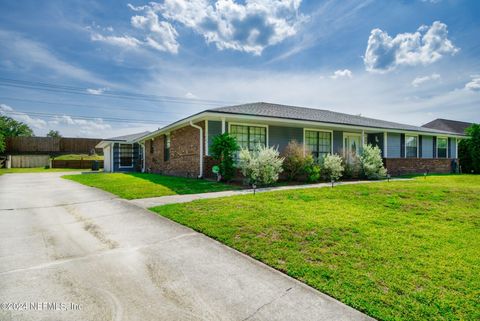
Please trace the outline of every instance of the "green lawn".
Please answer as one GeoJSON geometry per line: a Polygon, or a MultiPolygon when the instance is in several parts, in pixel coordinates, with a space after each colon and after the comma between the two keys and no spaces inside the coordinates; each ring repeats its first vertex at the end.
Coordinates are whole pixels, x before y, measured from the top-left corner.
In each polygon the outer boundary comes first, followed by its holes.
{"type": "Polygon", "coordinates": [[[180,194],[190,194],[211,192],[238,189],[238,187],[207,180],[167,176],[155,174],[137,173],[105,173],[101,174],[75,175],[68,175],[63,177],[86,185],[102,189],[126,199],[133,199],[153,197],[180,194]]]}
{"type": "Polygon", "coordinates": [[[68,154],[64,155],[61,155],[54,158],[56,160],[82,160],[80,159],[87,160],[104,160],[104,156],[102,155],[97,155],[79,154],[68,154]]]}
{"type": "Polygon", "coordinates": [[[40,168],[12,168],[8,169],[4,168],[0,168],[0,175],[10,173],[38,173],[58,172],[79,171],[90,171],[87,169],[79,169],[59,168],[53,168],[47,169],[43,167],[38,167],[40,168]]]}
{"type": "Polygon", "coordinates": [[[359,185],[339,186],[332,188],[283,191],[205,200],[153,208],[159,214],[199,231],[314,287],[369,315],[382,320],[480,320],[480,176],[457,176],[433,176],[412,180],[359,185]]]}

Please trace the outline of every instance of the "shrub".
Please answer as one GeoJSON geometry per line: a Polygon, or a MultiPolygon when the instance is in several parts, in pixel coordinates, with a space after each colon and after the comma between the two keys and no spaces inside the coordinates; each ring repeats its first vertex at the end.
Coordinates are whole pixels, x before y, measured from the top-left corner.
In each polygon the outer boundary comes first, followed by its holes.
{"type": "Polygon", "coordinates": [[[295,140],[291,140],[288,144],[285,149],[282,156],[284,157],[283,166],[283,171],[286,175],[287,179],[291,181],[292,180],[298,179],[298,176],[301,175],[305,168],[307,159],[305,155],[303,146],[295,140]]]}
{"type": "Polygon", "coordinates": [[[317,182],[320,180],[321,174],[321,166],[315,162],[312,156],[308,154],[305,158],[303,170],[305,172],[307,179],[307,181],[313,183],[313,182],[317,182]]]}
{"type": "Polygon", "coordinates": [[[349,153],[343,159],[343,164],[344,168],[343,177],[348,178],[360,178],[362,173],[362,168],[360,158],[355,154],[350,152],[346,152],[349,153]]]}
{"type": "Polygon", "coordinates": [[[361,164],[363,173],[368,179],[378,179],[382,178],[386,176],[386,170],[383,165],[383,159],[382,161],[381,151],[379,147],[367,144],[363,149],[360,159],[361,164]]]}
{"type": "Polygon", "coordinates": [[[210,147],[211,154],[213,158],[219,162],[219,172],[221,176],[222,180],[227,181],[231,180],[235,174],[234,157],[235,153],[238,151],[239,147],[235,138],[227,133],[223,133],[214,137],[212,144],[210,147]]]}
{"type": "Polygon", "coordinates": [[[466,130],[466,134],[470,137],[466,139],[462,139],[459,143],[458,150],[459,154],[460,164],[464,173],[480,173],[480,124],[473,124],[468,128],[466,130]]]}
{"type": "Polygon", "coordinates": [[[324,176],[331,181],[336,181],[341,177],[344,170],[344,168],[342,164],[342,158],[338,155],[334,154],[334,155],[329,154],[324,158],[322,167],[324,176]]]}
{"type": "Polygon", "coordinates": [[[271,147],[260,147],[251,152],[247,149],[241,149],[239,156],[239,161],[238,165],[249,184],[254,184],[259,186],[272,184],[278,180],[279,176],[283,169],[282,168],[283,158],[279,157],[278,150],[271,147]]]}

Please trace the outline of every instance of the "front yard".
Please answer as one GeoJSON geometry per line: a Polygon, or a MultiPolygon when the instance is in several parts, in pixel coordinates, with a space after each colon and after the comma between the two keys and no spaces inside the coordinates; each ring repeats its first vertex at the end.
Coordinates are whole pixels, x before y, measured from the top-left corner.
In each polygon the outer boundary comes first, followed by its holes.
{"type": "Polygon", "coordinates": [[[156,174],[138,173],[103,173],[99,174],[75,175],[62,176],[64,178],[69,179],[88,186],[99,188],[125,199],[134,199],[155,197],[179,194],[191,194],[212,192],[239,189],[239,187],[207,180],[178,177],[166,176],[156,174]]]}
{"type": "Polygon", "coordinates": [[[463,175],[459,176],[431,176],[426,179],[420,178],[410,181],[344,186],[330,188],[284,191],[196,201],[191,203],[168,205],[151,209],[159,214],[199,231],[257,259],[332,296],[349,305],[381,320],[480,320],[480,176],[463,175]]]}

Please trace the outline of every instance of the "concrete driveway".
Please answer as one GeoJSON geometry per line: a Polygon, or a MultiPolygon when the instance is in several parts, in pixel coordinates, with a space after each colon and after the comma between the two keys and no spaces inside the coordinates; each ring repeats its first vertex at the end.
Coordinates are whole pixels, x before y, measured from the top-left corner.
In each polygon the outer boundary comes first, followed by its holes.
{"type": "Polygon", "coordinates": [[[363,314],[211,239],[107,193],[60,178],[61,173],[9,174],[0,176],[0,320],[198,320],[369,320],[363,314]]]}

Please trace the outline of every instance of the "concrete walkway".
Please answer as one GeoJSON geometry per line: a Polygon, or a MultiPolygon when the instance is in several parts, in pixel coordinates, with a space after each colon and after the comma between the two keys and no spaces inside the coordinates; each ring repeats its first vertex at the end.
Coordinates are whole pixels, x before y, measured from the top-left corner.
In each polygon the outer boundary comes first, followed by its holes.
{"type": "MultiPolygon", "coordinates": [[[[173,195],[141,199],[129,200],[131,203],[146,209],[153,207],[170,204],[191,202],[195,200],[217,198],[231,196],[250,194],[253,193],[253,189],[244,189],[246,190],[227,191],[195,194],[179,195],[173,195]]],[[[262,188],[257,189],[256,193],[302,189],[320,188],[331,187],[331,183],[319,183],[317,184],[297,185],[262,188]]],[[[366,184],[384,182],[382,179],[378,181],[361,181],[341,182],[335,183],[335,186],[343,185],[366,184]]],[[[405,180],[403,179],[391,179],[391,181],[396,180],[405,180]]]]}
{"type": "Polygon", "coordinates": [[[0,176],[0,295],[1,303],[27,303],[26,309],[16,309],[1,305],[0,320],[111,320],[115,321],[202,320],[326,320],[373,320],[360,312],[214,240],[108,193],[61,178],[62,173],[8,174],[0,176]],[[30,302],[58,303],[58,309],[30,306],[30,302]]]}

